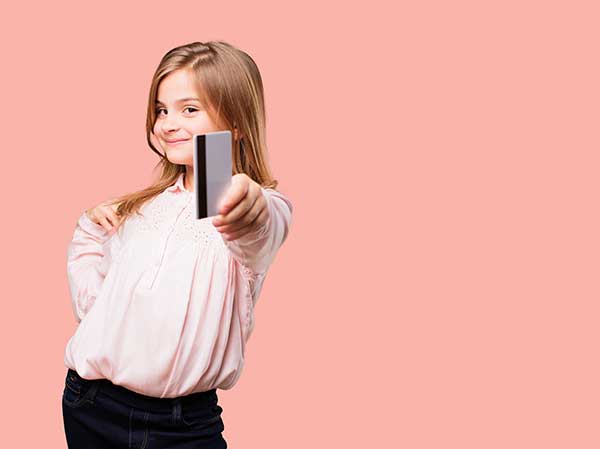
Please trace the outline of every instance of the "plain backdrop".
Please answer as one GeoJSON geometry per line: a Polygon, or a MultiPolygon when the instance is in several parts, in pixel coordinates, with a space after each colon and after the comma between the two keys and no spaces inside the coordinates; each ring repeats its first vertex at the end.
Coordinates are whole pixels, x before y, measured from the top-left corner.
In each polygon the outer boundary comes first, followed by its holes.
{"type": "Polygon", "coordinates": [[[280,189],[295,204],[291,232],[269,272],[255,311],[255,330],[249,342],[244,374],[231,391],[218,390],[230,449],[363,448],[551,449],[600,447],[599,330],[599,108],[598,5],[590,1],[425,1],[413,2],[103,2],[23,2],[2,7],[0,17],[1,77],[2,223],[2,446],[17,448],[66,448],[61,411],[65,344],[76,329],[66,277],[66,249],[82,210],[106,199],[148,185],[157,159],[145,143],[145,117],[151,76],[163,55],[175,46],[194,41],[226,40],[252,55],[262,73],[266,97],[269,159],[280,189]]]}

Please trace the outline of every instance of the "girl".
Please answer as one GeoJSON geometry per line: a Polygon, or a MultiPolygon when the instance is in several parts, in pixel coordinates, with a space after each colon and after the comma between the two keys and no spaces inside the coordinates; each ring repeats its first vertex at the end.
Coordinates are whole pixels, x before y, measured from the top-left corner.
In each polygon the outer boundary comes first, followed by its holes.
{"type": "Polygon", "coordinates": [[[291,223],[292,202],[277,190],[266,160],[265,117],[262,79],[251,56],[223,41],[185,44],[168,52],[161,61],[151,82],[146,124],[148,145],[160,158],[161,175],[154,185],[86,210],[79,219],[68,252],[67,270],[73,310],[79,325],[66,346],[64,361],[68,368],[62,402],[65,431],[69,448],[227,448],[216,389],[231,389],[239,379],[244,363],[245,345],[254,327],[253,311],[269,267],[288,234],[291,223]],[[193,135],[224,130],[232,131],[233,161],[232,183],[225,194],[217,216],[197,220],[194,215],[193,135]]]}

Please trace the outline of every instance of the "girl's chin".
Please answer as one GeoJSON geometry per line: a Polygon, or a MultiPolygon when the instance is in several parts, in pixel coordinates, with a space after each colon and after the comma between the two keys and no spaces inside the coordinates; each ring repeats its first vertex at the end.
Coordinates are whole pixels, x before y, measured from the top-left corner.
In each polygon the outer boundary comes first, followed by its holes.
{"type": "Polygon", "coordinates": [[[167,151],[166,155],[168,160],[172,163],[176,164],[185,165],[193,165],[193,159],[191,155],[183,154],[174,154],[176,153],[180,153],[176,151],[175,152],[169,151],[167,151]]]}
{"type": "Polygon", "coordinates": [[[166,150],[167,154],[180,155],[187,155],[192,156],[192,149],[183,147],[181,148],[174,148],[168,149],[166,150]]]}

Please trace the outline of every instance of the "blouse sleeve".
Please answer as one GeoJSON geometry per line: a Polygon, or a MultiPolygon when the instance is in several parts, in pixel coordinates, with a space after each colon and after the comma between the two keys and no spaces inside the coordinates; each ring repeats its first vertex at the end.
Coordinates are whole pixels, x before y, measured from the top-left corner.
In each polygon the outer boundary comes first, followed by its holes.
{"type": "Polygon", "coordinates": [[[260,274],[265,273],[273,261],[278,250],[287,237],[291,224],[293,206],[290,200],[281,193],[273,189],[261,187],[262,192],[266,200],[269,213],[268,219],[262,227],[235,240],[227,240],[222,236],[223,240],[235,259],[256,273],[260,274]]]}
{"type": "Polygon", "coordinates": [[[72,308],[76,319],[79,323],[92,307],[99,293],[111,262],[120,248],[120,237],[118,232],[109,232],[102,226],[92,221],[84,211],[79,219],[67,251],[67,275],[71,297],[72,308]]]}

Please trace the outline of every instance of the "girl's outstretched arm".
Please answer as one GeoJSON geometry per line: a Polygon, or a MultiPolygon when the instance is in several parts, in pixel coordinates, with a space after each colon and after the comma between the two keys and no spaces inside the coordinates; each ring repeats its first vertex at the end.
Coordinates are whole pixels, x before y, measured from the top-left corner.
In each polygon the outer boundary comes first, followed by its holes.
{"type": "Polygon", "coordinates": [[[223,240],[236,259],[241,263],[256,273],[265,273],[275,257],[276,253],[287,237],[291,224],[293,207],[291,201],[283,194],[273,189],[260,187],[261,193],[266,201],[267,219],[262,225],[239,237],[228,240],[222,235],[223,240]]]}
{"type": "Polygon", "coordinates": [[[118,232],[109,232],[102,226],[93,222],[84,211],[79,219],[75,228],[72,240],[67,249],[67,275],[71,297],[73,312],[79,323],[92,307],[99,293],[111,261],[116,254],[120,245],[120,237],[118,232]]]}

